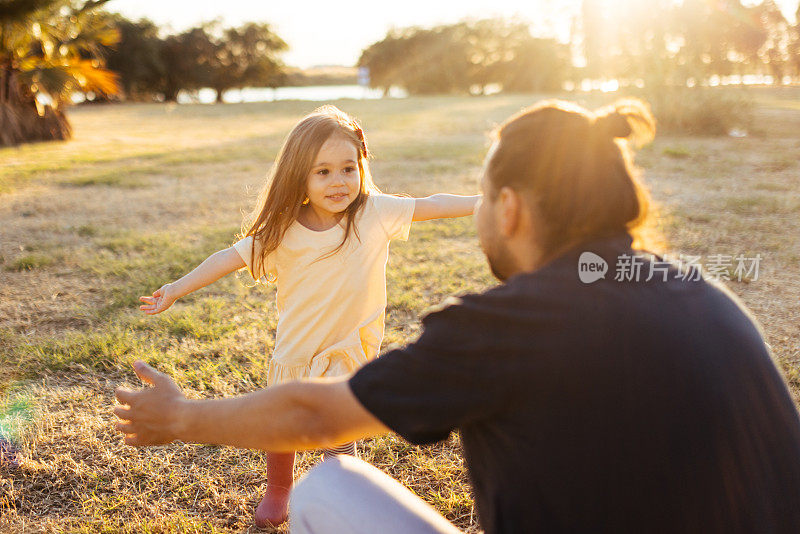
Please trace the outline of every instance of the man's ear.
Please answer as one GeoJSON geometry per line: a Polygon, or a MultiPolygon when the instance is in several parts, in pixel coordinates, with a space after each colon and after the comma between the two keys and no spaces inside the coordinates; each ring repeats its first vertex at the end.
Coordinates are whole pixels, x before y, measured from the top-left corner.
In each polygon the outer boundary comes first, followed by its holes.
{"type": "Polygon", "coordinates": [[[513,235],[519,227],[521,221],[522,209],[521,199],[518,193],[510,187],[504,186],[498,192],[496,203],[496,222],[499,233],[504,237],[509,237],[513,235]]]}

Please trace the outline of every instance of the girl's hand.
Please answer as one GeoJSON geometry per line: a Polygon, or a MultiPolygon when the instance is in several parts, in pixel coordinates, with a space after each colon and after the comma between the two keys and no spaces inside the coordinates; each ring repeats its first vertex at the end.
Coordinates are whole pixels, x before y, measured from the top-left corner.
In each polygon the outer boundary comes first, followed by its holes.
{"type": "Polygon", "coordinates": [[[172,284],[167,283],[163,286],[154,292],[151,297],[141,296],[138,299],[146,304],[140,305],[140,310],[149,315],[157,314],[169,308],[175,301],[178,297],[172,288],[172,284]]]}
{"type": "Polygon", "coordinates": [[[145,314],[152,315],[160,313],[169,308],[177,299],[205,286],[232,272],[245,266],[245,262],[233,246],[211,255],[192,271],[175,282],[166,284],[152,294],[152,297],[142,296],[138,299],[145,304],[139,307],[145,314]]]}

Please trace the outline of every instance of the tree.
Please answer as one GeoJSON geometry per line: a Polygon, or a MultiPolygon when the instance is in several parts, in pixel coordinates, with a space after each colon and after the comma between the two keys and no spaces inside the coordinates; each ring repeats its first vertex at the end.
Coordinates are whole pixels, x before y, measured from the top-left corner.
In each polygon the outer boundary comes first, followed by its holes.
{"type": "Polygon", "coordinates": [[[117,73],[120,79],[120,84],[126,98],[133,100],[143,100],[152,99],[154,93],[159,91],[161,82],[166,74],[166,67],[161,54],[161,48],[162,42],[159,36],[159,27],[147,19],[142,19],[136,22],[128,20],[120,15],[114,15],[114,23],[119,33],[119,42],[106,49],[106,65],[108,69],[117,73]]]}
{"type": "Polygon", "coordinates": [[[494,84],[500,85],[504,91],[522,92],[527,91],[551,91],[560,90],[570,66],[569,47],[551,39],[531,37],[529,26],[524,23],[513,23],[500,19],[485,19],[472,22],[466,26],[467,40],[470,44],[469,55],[472,71],[471,78],[473,87],[481,88],[494,84]]]}
{"type": "Polygon", "coordinates": [[[800,5],[799,3],[795,16],[796,24],[791,28],[790,37],[788,40],[788,62],[791,73],[792,76],[796,78],[800,77],[800,5]]]}
{"type": "Polygon", "coordinates": [[[164,65],[163,74],[160,79],[158,86],[164,100],[170,102],[177,101],[177,96],[181,90],[195,90],[208,86],[211,82],[211,72],[210,59],[214,54],[215,46],[209,34],[210,23],[187,30],[181,34],[167,36],[160,44],[160,56],[164,65]]]}
{"type": "Polygon", "coordinates": [[[160,28],[148,19],[131,21],[118,14],[113,16],[115,26],[120,36],[119,42],[106,50],[108,68],[118,73],[125,98],[135,100],[154,100],[175,101],[180,90],[194,90],[208,85],[211,77],[208,62],[214,54],[214,45],[208,31],[213,23],[204,24],[178,34],[168,35],[162,38],[160,28]]]}
{"type": "Polygon", "coordinates": [[[409,34],[404,42],[405,57],[398,71],[399,85],[404,86],[411,94],[467,93],[471,85],[471,67],[468,56],[468,46],[463,38],[463,27],[459,25],[438,26],[429,30],[419,29],[409,34]]]}
{"type": "Polygon", "coordinates": [[[512,59],[504,63],[501,77],[503,90],[509,92],[540,92],[557,91],[561,89],[570,69],[570,52],[568,46],[549,39],[536,38],[529,36],[522,39],[514,45],[512,59]]]}
{"type": "Polygon", "coordinates": [[[391,30],[384,39],[371,45],[362,52],[358,65],[370,69],[371,86],[381,88],[385,94],[392,85],[402,86],[412,94],[453,93],[482,93],[487,86],[497,84],[509,90],[530,90],[560,87],[569,64],[568,48],[548,39],[533,39],[526,24],[511,23],[501,19],[484,19],[434,27],[429,29],[415,27],[391,30]]]}
{"type": "Polygon", "coordinates": [[[70,137],[71,129],[64,112],[74,91],[79,91],[112,94],[118,90],[115,75],[103,68],[101,45],[111,45],[117,38],[117,33],[105,15],[96,13],[95,9],[109,0],[1,0],[0,5],[0,145],[15,145],[26,141],[65,139],[70,137]]]}
{"type": "Polygon", "coordinates": [[[240,27],[224,29],[220,38],[214,40],[211,49],[212,53],[208,58],[208,66],[210,70],[210,85],[217,93],[216,98],[217,102],[222,102],[224,92],[229,89],[255,85],[272,86],[278,85],[283,71],[283,66],[275,54],[287,50],[288,46],[277,34],[273,33],[269,25],[257,23],[248,23],[240,27]]]}
{"type": "Polygon", "coordinates": [[[782,84],[784,76],[789,73],[791,66],[791,45],[793,29],[774,0],[764,0],[762,4],[752,8],[759,18],[766,34],[765,41],[758,52],[759,66],[763,67],[765,63],[775,83],[782,84]]]}
{"type": "Polygon", "coordinates": [[[429,29],[415,27],[390,31],[383,40],[370,46],[362,52],[358,65],[370,68],[371,86],[383,88],[385,94],[392,85],[402,86],[412,94],[459,93],[468,93],[471,83],[471,66],[468,53],[469,45],[465,38],[465,23],[446,26],[439,26],[429,29]]]}
{"type": "Polygon", "coordinates": [[[132,23],[117,14],[116,24],[121,36],[120,44],[109,51],[108,66],[120,73],[126,96],[133,99],[156,98],[168,101],[176,101],[180,91],[192,91],[209,86],[217,91],[217,101],[222,102],[223,94],[227,89],[252,85],[276,87],[283,83],[284,68],[276,55],[289,47],[266,23],[248,23],[236,28],[220,28],[218,21],[207,22],[178,34],[168,35],[162,38],[158,27],[146,19],[132,23]]]}
{"type": "Polygon", "coordinates": [[[617,0],[612,3],[602,0],[583,0],[579,35],[587,64],[586,77],[616,79],[622,82],[643,79],[647,86],[668,85],[685,85],[690,78],[700,85],[707,84],[711,76],[758,74],[771,73],[780,80],[788,58],[790,26],[773,0],[763,0],[757,5],[743,5],[741,0],[687,0],[677,3],[672,0],[617,0]]]}
{"type": "Polygon", "coordinates": [[[357,64],[370,70],[370,87],[381,89],[385,97],[393,84],[398,83],[398,72],[406,55],[406,32],[392,28],[382,40],[372,44],[363,50],[357,64]]]}

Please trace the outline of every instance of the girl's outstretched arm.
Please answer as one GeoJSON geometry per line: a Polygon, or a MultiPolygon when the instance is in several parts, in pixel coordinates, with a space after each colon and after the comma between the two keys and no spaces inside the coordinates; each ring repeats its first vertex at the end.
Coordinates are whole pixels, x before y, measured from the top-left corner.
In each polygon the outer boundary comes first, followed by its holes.
{"type": "Polygon", "coordinates": [[[222,277],[236,270],[243,268],[245,264],[235,248],[231,247],[212,254],[192,271],[173,283],[166,284],[157,290],[150,297],[142,296],[138,299],[145,304],[139,307],[145,314],[152,315],[159,313],[167,309],[179,298],[208,285],[222,277]]]}
{"type": "Polygon", "coordinates": [[[472,214],[477,203],[481,195],[471,196],[466,196],[447,194],[435,194],[428,197],[415,199],[415,206],[412,221],[422,221],[441,218],[449,218],[467,216],[472,214]]]}

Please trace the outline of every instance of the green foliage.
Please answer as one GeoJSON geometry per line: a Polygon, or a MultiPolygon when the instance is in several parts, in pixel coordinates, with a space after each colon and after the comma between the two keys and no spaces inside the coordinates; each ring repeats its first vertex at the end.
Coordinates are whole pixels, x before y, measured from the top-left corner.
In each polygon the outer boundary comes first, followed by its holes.
{"type": "Polygon", "coordinates": [[[120,74],[127,98],[135,100],[159,99],[175,102],[180,91],[211,87],[216,90],[220,101],[225,90],[236,87],[277,85],[282,81],[283,67],[276,55],[288,49],[286,43],[266,24],[250,22],[238,27],[221,28],[217,22],[206,23],[177,34],[171,34],[162,38],[158,27],[146,18],[134,23],[118,15],[114,18],[121,37],[120,45],[108,50],[108,66],[120,74]]]}
{"type": "Polygon", "coordinates": [[[59,0],[2,0],[0,12],[0,21],[4,22],[16,22],[30,16],[38,10],[51,6],[59,0]]]}
{"type": "Polygon", "coordinates": [[[191,236],[176,236],[169,233],[141,234],[131,231],[125,231],[95,238],[96,252],[83,258],[81,262],[82,268],[110,286],[110,295],[101,313],[106,313],[124,307],[136,308],[139,295],[148,295],[168,281],[175,280],[192,269],[210,254],[229,245],[238,229],[230,227],[204,229],[191,236]]]}
{"type": "Polygon", "coordinates": [[[266,24],[249,22],[237,28],[227,28],[222,31],[220,36],[212,40],[212,53],[206,58],[210,76],[209,85],[217,91],[217,100],[221,103],[224,90],[229,88],[261,85],[276,86],[280,84],[283,67],[274,55],[287,49],[288,45],[266,24]]]}
{"type": "Polygon", "coordinates": [[[180,338],[185,337],[207,341],[212,341],[220,338],[236,329],[236,324],[226,320],[230,303],[222,299],[216,298],[206,298],[195,306],[181,314],[172,314],[164,315],[161,319],[162,327],[172,335],[180,338]]]}
{"type": "Polygon", "coordinates": [[[209,73],[205,62],[209,55],[213,53],[213,45],[205,27],[192,28],[180,34],[167,36],[159,45],[159,54],[164,66],[164,74],[159,83],[159,91],[165,101],[176,101],[178,93],[183,89],[192,90],[201,88],[207,81],[209,73]]]}
{"type": "Polygon", "coordinates": [[[105,330],[94,332],[71,332],[58,339],[51,339],[17,348],[17,358],[27,369],[29,373],[40,373],[45,369],[56,371],[67,369],[91,369],[97,371],[121,370],[131,361],[138,358],[146,358],[150,348],[137,340],[132,330],[115,325],[109,325],[105,330]]]}
{"type": "Polygon", "coordinates": [[[664,86],[646,87],[639,95],[651,104],[659,131],[673,133],[701,135],[725,135],[737,128],[747,130],[753,125],[754,100],[741,88],[670,87],[664,86]]]}
{"type": "Polygon", "coordinates": [[[116,30],[110,26],[108,17],[93,10],[108,1],[53,0],[30,2],[4,2],[0,26],[0,146],[8,146],[30,141],[68,139],[72,132],[62,109],[69,103],[72,93],[78,91],[91,91],[107,95],[117,93],[116,77],[102,67],[101,45],[109,46],[118,40],[116,30]],[[42,104],[42,99],[50,100],[50,104],[42,104]]]}
{"type": "Polygon", "coordinates": [[[97,172],[63,179],[60,183],[66,185],[78,187],[84,187],[102,185],[113,186],[127,188],[137,188],[147,185],[147,180],[143,175],[148,174],[147,171],[115,170],[105,172],[97,172]]]}
{"type": "Polygon", "coordinates": [[[580,20],[580,44],[586,64],[580,75],[594,79],[643,80],[648,85],[685,85],[690,78],[698,85],[707,85],[713,75],[770,74],[779,80],[786,74],[799,75],[800,71],[791,69],[792,47],[799,37],[796,27],[792,28],[774,1],[768,0],[755,5],[744,5],[739,1],[709,2],[705,0],[686,0],[678,3],[668,0],[654,0],[646,2],[622,1],[609,3],[603,0],[583,0],[580,20]]]}
{"type": "Polygon", "coordinates": [[[20,257],[12,263],[9,270],[26,271],[34,270],[49,266],[54,263],[54,259],[52,257],[40,254],[29,254],[20,257]]]}
{"type": "Polygon", "coordinates": [[[126,98],[133,100],[143,100],[159,89],[160,85],[166,74],[166,66],[161,56],[161,43],[158,26],[145,18],[135,22],[130,21],[119,15],[114,15],[114,23],[120,36],[119,44],[106,50],[108,68],[119,74],[121,86],[126,98]]]}
{"type": "Polygon", "coordinates": [[[76,234],[82,237],[92,237],[97,235],[99,231],[97,227],[90,224],[85,224],[80,226],[75,230],[76,234]]]}
{"type": "MultiPolygon", "coordinates": [[[[585,81],[616,80],[621,87],[698,86],[717,85],[723,76],[772,75],[775,84],[780,84],[785,76],[800,77],[800,22],[791,26],[773,0],[766,0],[757,5],[744,5],[737,0],[719,2],[656,0],[647,2],[636,0],[582,0],[580,15],[574,18],[569,45],[531,35],[527,23],[488,19],[427,28],[412,27],[392,30],[381,40],[365,48],[358,65],[370,68],[372,86],[387,91],[392,85],[403,87],[413,94],[482,92],[487,86],[499,85],[510,92],[559,90],[567,79],[579,87],[585,81]]],[[[714,125],[702,125],[700,131],[714,130],[714,125]]]]}
{"type": "Polygon", "coordinates": [[[440,26],[429,29],[415,27],[390,31],[384,39],[363,50],[358,65],[370,69],[371,85],[386,90],[393,85],[403,87],[413,94],[454,93],[482,93],[487,86],[499,84],[511,91],[546,91],[560,88],[568,69],[569,57],[567,48],[549,39],[538,39],[531,37],[527,25],[507,22],[499,19],[488,19],[440,26]]]}
{"type": "Polygon", "coordinates": [[[665,155],[671,158],[678,159],[685,159],[691,157],[691,153],[690,150],[683,146],[679,146],[677,147],[665,147],[662,152],[665,155]]]}
{"type": "Polygon", "coordinates": [[[4,398],[0,397],[0,440],[5,439],[16,440],[20,438],[21,432],[25,425],[31,421],[31,416],[32,400],[27,396],[20,393],[15,393],[4,398]]]}
{"type": "Polygon", "coordinates": [[[559,91],[565,79],[567,79],[571,71],[569,50],[568,46],[557,43],[549,39],[527,37],[520,40],[512,49],[513,58],[502,65],[500,82],[506,92],[540,92],[559,91]]]}

